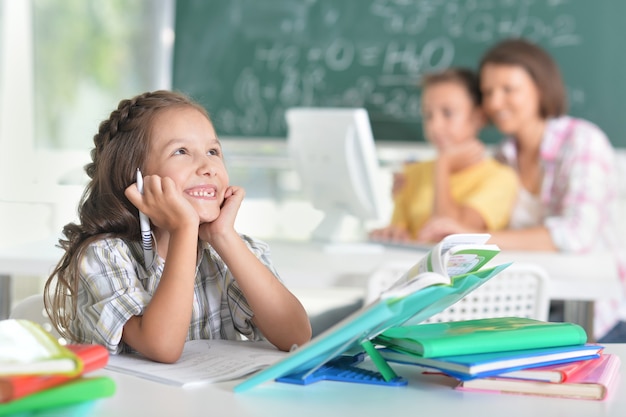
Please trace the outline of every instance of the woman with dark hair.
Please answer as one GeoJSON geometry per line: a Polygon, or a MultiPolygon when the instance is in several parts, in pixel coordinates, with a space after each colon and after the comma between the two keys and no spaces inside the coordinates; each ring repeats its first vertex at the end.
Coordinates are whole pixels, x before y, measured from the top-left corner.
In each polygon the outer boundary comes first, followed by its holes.
{"type": "MultiPolygon", "coordinates": [[[[500,42],[487,51],[480,62],[480,83],[483,96],[483,108],[487,116],[499,131],[506,136],[497,150],[497,157],[516,170],[521,184],[519,196],[507,230],[493,232],[491,242],[499,245],[502,249],[558,251],[582,254],[608,251],[615,254],[619,274],[626,288],[626,261],[616,231],[618,184],[615,151],[603,131],[591,122],[565,115],[567,108],[566,92],[557,64],[547,52],[531,42],[521,39],[508,39],[500,42]]],[[[616,298],[608,303],[596,303],[594,335],[604,341],[626,341],[626,323],[619,321],[620,300],[625,295],[616,293],[616,298]]],[[[431,240],[437,240],[448,234],[472,231],[449,218],[441,218],[421,232],[431,240]]]]}

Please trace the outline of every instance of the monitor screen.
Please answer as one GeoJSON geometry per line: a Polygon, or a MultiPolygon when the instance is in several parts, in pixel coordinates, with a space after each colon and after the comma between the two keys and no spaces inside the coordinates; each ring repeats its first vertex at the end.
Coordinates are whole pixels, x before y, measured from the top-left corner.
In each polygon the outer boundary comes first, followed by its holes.
{"type": "Polygon", "coordinates": [[[312,234],[313,240],[334,242],[350,239],[349,233],[345,232],[345,224],[350,218],[357,219],[362,233],[358,238],[363,239],[367,220],[380,220],[382,214],[381,204],[377,197],[376,186],[380,174],[379,164],[367,111],[362,108],[289,108],[285,114],[288,128],[288,148],[293,165],[301,180],[303,190],[315,208],[324,212],[324,218],[312,234]]]}

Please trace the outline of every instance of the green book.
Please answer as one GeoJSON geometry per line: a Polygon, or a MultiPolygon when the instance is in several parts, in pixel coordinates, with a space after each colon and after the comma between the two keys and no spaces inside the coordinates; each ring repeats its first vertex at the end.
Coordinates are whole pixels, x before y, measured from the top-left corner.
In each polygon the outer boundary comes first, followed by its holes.
{"type": "Polygon", "coordinates": [[[65,384],[32,394],[22,398],[6,403],[0,405],[0,416],[5,416],[17,413],[33,412],[41,410],[51,410],[60,407],[68,406],[95,400],[100,398],[109,397],[113,395],[115,391],[115,382],[110,377],[104,376],[87,378],[81,377],[65,384]]]}
{"type": "Polygon", "coordinates": [[[448,322],[423,324],[395,327],[386,330],[376,337],[375,342],[389,347],[425,357],[435,357],[530,349],[561,346],[580,345],[586,343],[587,337],[585,330],[577,324],[565,322],[546,322],[527,318],[515,317],[504,317],[448,322]]]}

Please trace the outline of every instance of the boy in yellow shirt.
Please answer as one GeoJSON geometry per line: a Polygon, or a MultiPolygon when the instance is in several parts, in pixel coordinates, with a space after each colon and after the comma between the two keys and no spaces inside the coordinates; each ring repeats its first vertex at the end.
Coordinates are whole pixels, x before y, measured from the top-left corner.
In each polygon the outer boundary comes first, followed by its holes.
{"type": "Polygon", "coordinates": [[[485,146],[477,136],[486,121],[481,108],[481,97],[478,78],[472,71],[461,68],[453,68],[425,76],[423,80],[422,105],[423,126],[425,138],[437,148],[437,159],[407,165],[401,177],[401,184],[394,194],[394,209],[390,225],[370,232],[370,238],[375,240],[400,242],[421,241],[420,232],[433,218],[442,217],[451,218],[475,230],[491,231],[506,228],[517,195],[518,181],[515,171],[486,155],[485,146]]]}

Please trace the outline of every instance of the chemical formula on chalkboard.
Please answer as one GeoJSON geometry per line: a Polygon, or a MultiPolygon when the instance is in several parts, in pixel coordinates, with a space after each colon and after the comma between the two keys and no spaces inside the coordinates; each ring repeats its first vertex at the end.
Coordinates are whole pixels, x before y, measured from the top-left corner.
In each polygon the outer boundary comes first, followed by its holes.
{"type": "MultiPolygon", "coordinates": [[[[587,117],[608,131],[612,128],[584,113],[588,109],[595,110],[594,96],[607,80],[594,80],[585,74],[585,67],[594,68],[587,60],[602,59],[588,41],[603,36],[600,28],[608,26],[602,5],[591,6],[580,0],[420,0],[214,0],[210,2],[179,0],[176,6],[176,32],[173,87],[190,94],[204,105],[211,114],[218,132],[223,136],[252,137],[285,137],[284,109],[295,106],[346,107],[364,107],[368,110],[376,140],[421,140],[420,97],[419,80],[424,73],[456,65],[475,68],[483,52],[498,40],[509,37],[525,37],[542,45],[552,53],[563,69],[569,97],[571,113],[587,117]]],[[[608,0],[613,6],[619,2],[608,0]]]]}

